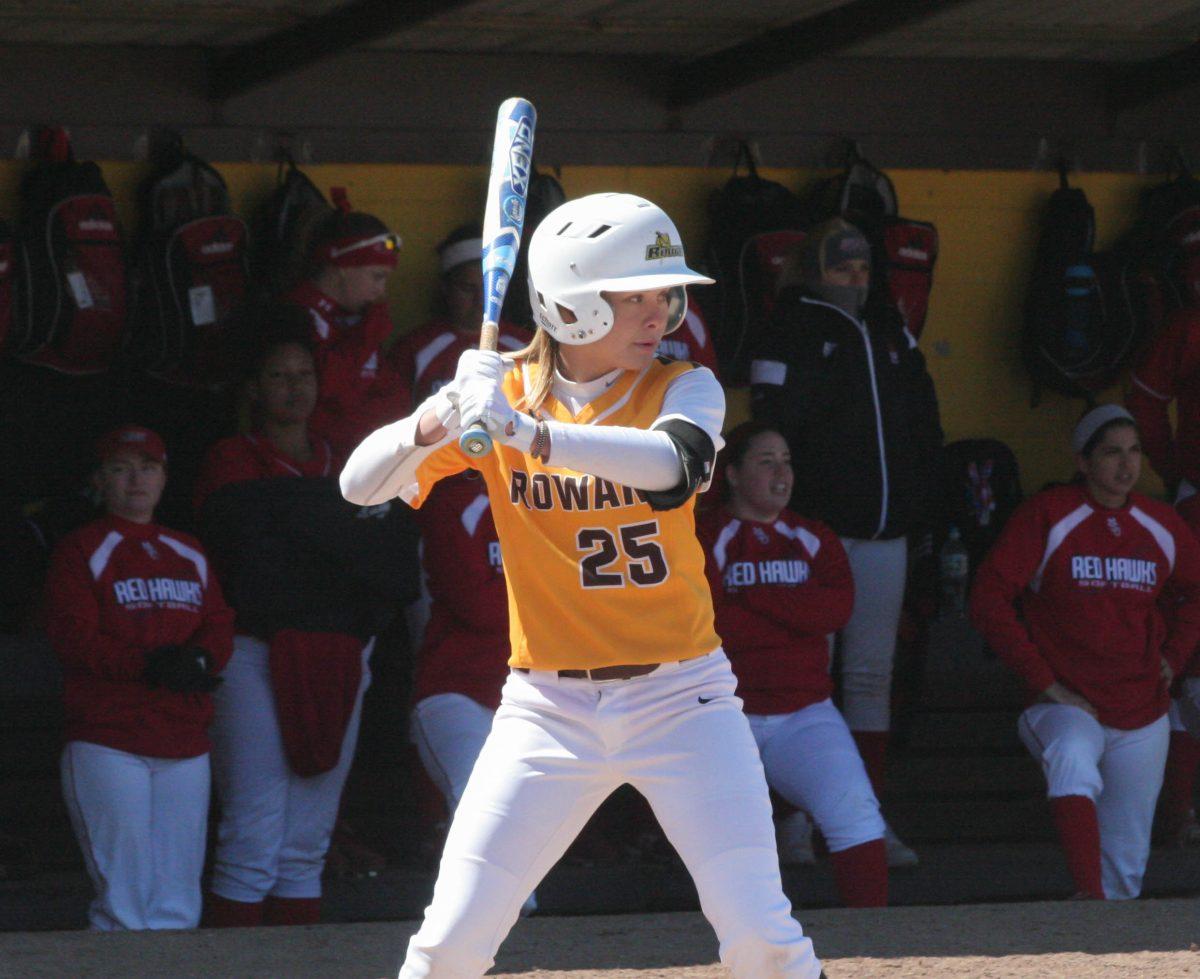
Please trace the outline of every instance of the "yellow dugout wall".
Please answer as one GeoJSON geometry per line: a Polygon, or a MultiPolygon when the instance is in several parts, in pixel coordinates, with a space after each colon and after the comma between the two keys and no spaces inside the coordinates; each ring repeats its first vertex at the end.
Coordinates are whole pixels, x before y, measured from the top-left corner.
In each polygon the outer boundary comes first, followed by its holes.
{"type": "MultiPolygon", "coordinates": [[[[1058,182],[1052,172],[891,170],[903,215],[936,223],[942,245],[927,323],[921,342],[937,387],[947,439],[992,435],[1010,444],[1018,456],[1026,492],[1071,473],[1065,442],[1082,404],[1047,392],[1038,408],[1030,408],[1030,383],[1018,360],[1021,310],[1042,204],[1058,182]]],[[[323,164],[303,168],[319,187],[346,186],[354,208],[377,214],[404,238],[399,270],[391,285],[390,300],[394,319],[401,332],[417,326],[427,317],[437,272],[434,244],[455,224],[479,218],[485,191],[486,167],[323,164]]],[[[706,197],[728,177],[728,170],[714,168],[564,167],[560,178],[569,197],[607,189],[638,193],[660,203],[676,220],[690,255],[697,258],[706,236],[706,197]]],[[[1101,247],[1125,230],[1134,216],[1138,191],[1157,178],[1098,173],[1078,175],[1072,183],[1084,189],[1096,210],[1101,247]]],[[[229,185],[237,211],[247,217],[274,187],[276,168],[270,164],[217,164],[229,185]]],[[[103,169],[128,230],[136,226],[135,190],[146,166],[134,163],[105,163],[103,169]]],[[[23,163],[0,163],[0,213],[13,217],[23,163]]],[[[762,175],[800,191],[817,174],[811,170],[763,170],[762,175]]],[[[745,391],[731,391],[729,422],[746,417],[745,391]]],[[[1141,485],[1149,492],[1161,492],[1159,481],[1147,476],[1141,485]]],[[[1119,400],[1122,391],[1115,387],[1099,400],[1119,400]]]]}

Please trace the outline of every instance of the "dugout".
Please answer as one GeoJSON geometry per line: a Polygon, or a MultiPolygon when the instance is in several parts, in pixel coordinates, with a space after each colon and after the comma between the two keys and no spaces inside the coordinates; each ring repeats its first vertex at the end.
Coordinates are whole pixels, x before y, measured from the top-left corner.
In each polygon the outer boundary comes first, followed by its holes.
{"type": "MultiPolygon", "coordinates": [[[[831,168],[850,137],[893,178],[906,215],[937,224],[943,242],[922,346],[937,384],[947,440],[982,435],[1000,437],[1016,450],[1028,489],[1061,475],[1061,448],[1080,403],[1049,393],[1035,410],[1018,349],[1020,315],[1042,202],[1057,183],[1056,162],[1065,158],[1096,208],[1102,244],[1116,238],[1132,220],[1138,191],[1159,180],[1175,148],[1200,161],[1200,7],[1182,0],[1119,4],[1088,0],[1036,3],[1029,0],[802,0],[716,5],[693,0],[524,4],[513,0],[389,3],[376,0],[241,0],[237,3],[39,0],[0,8],[0,217],[13,218],[23,161],[14,158],[24,132],[46,122],[70,127],[79,158],[100,161],[127,229],[136,226],[135,186],[145,171],[144,147],[152,128],[170,125],[226,176],[237,211],[247,214],[273,187],[278,152],[289,149],[319,186],[344,185],[357,206],[380,215],[405,238],[389,302],[402,332],[425,319],[436,274],[435,244],[449,228],[479,214],[495,106],[507,95],[524,94],[538,106],[537,163],[556,172],[569,196],[613,187],[650,196],[674,215],[693,254],[706,238],[706,196],[729,176],[733,140],[750,140],[767,176],[797,190],[831,168]]],[[[0,778],[44,778],[43,714],[15,705],[3,722],[24,732],[0,745],[0,778]]],[[[62,385],[64,398],[104,399],[102,384],[62,385]]],[[[6,696],[27,705],[31,683],[22,679],[6,696]]],[[[22,459],[3,461],[10,487],[22,459]]]]}

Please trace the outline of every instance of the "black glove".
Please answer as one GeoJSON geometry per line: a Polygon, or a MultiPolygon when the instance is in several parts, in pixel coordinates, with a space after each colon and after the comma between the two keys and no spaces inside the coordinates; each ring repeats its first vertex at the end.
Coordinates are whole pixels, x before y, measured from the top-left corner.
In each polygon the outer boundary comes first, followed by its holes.
{"type": "Polygon", "coordinates": [[[212,692],[221,682],[221,678],[209,675],[211,657],[207,651],[196,646],[164,645],[148,652],[142,678],[151,687],[164,687],[172,692],[191,693],[212,692]]]}

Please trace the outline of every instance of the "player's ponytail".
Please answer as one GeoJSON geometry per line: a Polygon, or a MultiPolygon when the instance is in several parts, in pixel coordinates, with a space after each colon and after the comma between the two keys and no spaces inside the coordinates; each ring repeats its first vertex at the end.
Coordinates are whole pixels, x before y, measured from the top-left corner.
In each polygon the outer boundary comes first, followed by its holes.
{"type": "Polygon", "coordinates": [[[536,413],[550,393],[557,361],[558,343],[544,330],[538,329],[529,345],[514,354],[515,359],[535,368],[529,372],[533,382],[531,388],[525,395],[523,409],[530,413],[536,413]]]}

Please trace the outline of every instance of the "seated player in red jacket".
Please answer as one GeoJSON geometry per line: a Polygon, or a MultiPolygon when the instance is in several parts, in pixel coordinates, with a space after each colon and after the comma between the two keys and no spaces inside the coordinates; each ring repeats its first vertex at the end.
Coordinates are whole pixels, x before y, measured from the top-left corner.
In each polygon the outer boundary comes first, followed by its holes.
{"type": "Polygon", "coordinates": [[[706,569],[714,600],[717,630],[738,679],[737,694],[742,698],[770,786],[793,805],[811,814],[827,841],[837,887],[844,903],[855,908],[887,904],[887,857],[881,811],[849,727],[831,701],[828,635],[844,627],[854,603],[854,584],[845,551],[837,535],[818,521],[805,519],[786,509],[792,490],[793,475],[788,446],[780,434],[761,422],[746,422],[729,434],[722,465],[728,495],[723,507],[705,513],[698,530],[706,552],[706,569]]]}
{"type": "Polygon", "coordinates": [[[147,429],[127,425],[107,434],[99,443],[100,466],[94,479],[106,514],[65,537],[54,552],[46,586],[47,626],[51,643],[63,666],[66,727],[61,766],[62,786],[71,822],[97,892],[87,914],[92,930],[193,928],[199,922],[210,783],[208,726],[213,712],[211,693],[230,654],[234,620],[198,541],[155,523],[152,517],[166,483],[166,450],[160,436],[147,429]]]}
{"type": "Polygon", "coordinates": [[[1150,848],[1151,825],[1168,749],[1168,691],[1174,675],[1191,656],[1200,638],[1200,557],[1196,540],[1174,509],[1133,490],[1141,472],[1141,437],[1132,416],[1119,405],[1103,405],[1083,415],[1070,442],[1082,480],[1036,493],[1013,515],[977,574],[971,598],[971,619],[994,650],[1027,685],[1030,703],[1017,724],[1022,741],[1044,768],[1053,815],[1078,897],[1125,899],[1138,897],[1150,848]],[[1160,607],[1165,595],[1173,605],[1165,618],[1160,607]]]}
{"type": "Polygon", "coordinates": [[[237,621],[232,657],[217,695],[213,729],[213,771],[222,810],[204,919],[207,926],[314,923],[319,920],[322,873],[343,790],[354,756],[374,639],[395,607],[397,586],[405,581],[397,538],[388,531],[404,508],[385,506],[369,512],[345,504],[334,479],[341,463],[326,441],[307,427],[318,395],[312,349],[285,309],[267,318],[250,385],[256,423],[253,431],[215,443],[204,463],[196,501],[204,536],[220,568],[237,621]]]}
{"type": "MultiPolygon", "coordinates": [[[[434,317],[430,322],[398,340],[389,355],[389,361],[412,393],[413,404],[418,404],[454,378],[459,358],[464,351],[478,346],[482,308],[481,231],[479,224],[467,224],[454,229],[437,247],[440,273],[434,317]]],[[[500,325],[499,350],[504,353],[524,348],[533,339],[528,330],[503,321],[500,325]]]]}
{"type": "Polygon", "coordinates": [[[404,416],[410,407],[408,386],[385,358],[383,346],[394,330],[385,301],[387,281],[397,265],[400,240],[375,216],[349,210],[344,197],[338,202],[342,207],[323,220],[315,230],[309,248],[309,274],[284,299],[305,309],[310,315],[320,392],[310,423],[312,430],[327,439],[340,457],[347,455],[369,431],[404,416]]]}

